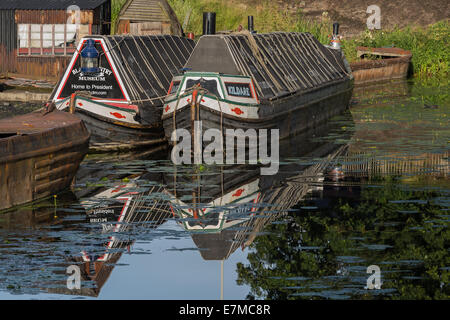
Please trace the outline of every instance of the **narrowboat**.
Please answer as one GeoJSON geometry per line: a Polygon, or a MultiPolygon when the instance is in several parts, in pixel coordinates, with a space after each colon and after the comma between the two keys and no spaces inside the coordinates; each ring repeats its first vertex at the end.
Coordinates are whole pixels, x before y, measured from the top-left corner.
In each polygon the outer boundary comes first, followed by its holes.
{"type": "Polygon", "coordinates": [[[413,54],[410,51],[395,47],[383,48],[357,47],[357,56],[361,59],[350,64],[356,85],[371,83],[379,81],[407,78],[410,62],[413,54]],[[377,59],[367,59],[366,56],[374,57],[377,59]]]}
{"type": "Polygon", "coordinates": [[[174,77],[165,100],[162,118],[166,137],[172,144],[171,137],[175,129],[186,129],[192,133],[195,121],[200,121],[204,131],[210,128],[218,129],[225,134],[225,129],[279,129],[280,140],[315,126],[347,109],[352,95],[353,85],[353,77],[349,65],[340,49],[323,45],[309,33],[295,33],[277,32],[265,34],[256,34],[248,32],[206,35],[201,37],[185,66],[185,72],[174,77]]]}
{"type": "Polygon", "coordinates": [[[130,148],[161,144],[165,142],[161,120],[162,105],[170,85],[173,75],[177,74],[186,62],[194,47],[194,41],[183,37],[168,35],[142,36],[123,35],[119,36],[92,36],[84,37],[80,42],[63,76],[55,87],[50,98],[56,105],[59,110],[68,110],[72,107],[76,113],[85,123],[92,135],[91,145],[103,144],[109,147],[116,145],[120,148],[127,144],[130,148]]]}
{"type": "Polygon", "coordinates": [[[72,114],[55,110],[49,112],[47,108],[40,111],[9,118],[0,119],[0,210],[10,208],[54,195],[70,186],[82,160],[88,151],[90,134],[80,118],[72,114]]]}

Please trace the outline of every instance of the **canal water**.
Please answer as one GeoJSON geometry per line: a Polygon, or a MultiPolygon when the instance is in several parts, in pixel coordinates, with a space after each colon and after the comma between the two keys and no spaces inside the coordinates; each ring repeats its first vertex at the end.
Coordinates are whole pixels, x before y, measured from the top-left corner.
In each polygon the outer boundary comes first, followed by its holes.
{"type": "MultiPolygon", "coordinates": [[[[278,174],[271,176],[260,175],[259,165],[193,166],[174,166],[167,151],[145,156],[141,153],[112,155],[89,154],[81,165],[73,189],[41,202],[0,215],[0,299],[350,299],[448,299],[450,295],[450,229],[450,182],[449,178],[450,104],[448,85],[427,86],[412,82],[399,81],[355,89],[350,111],[334,118],[317,129],[282,142],[280,148],[280,166],[278,174]],[[76,280],[79,273],[80,289],[76,280]]],[[[0,112],[1,117],[15,113],[14,107],[4,105],[0,112]]]]}

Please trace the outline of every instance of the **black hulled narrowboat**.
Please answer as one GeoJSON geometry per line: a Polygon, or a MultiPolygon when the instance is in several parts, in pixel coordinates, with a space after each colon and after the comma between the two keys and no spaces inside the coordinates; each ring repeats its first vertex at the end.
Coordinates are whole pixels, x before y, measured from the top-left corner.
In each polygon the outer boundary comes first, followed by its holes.
{"type": "Polygon", "coordinates": [[[308,129],[348,108],[353,88],[353,77],[348,63],[340,50],[322,44],[309,33],[295,33],[277,32],[265,34],[253,34],[249,32],[242,32],[225,35],[205,35],[201,37],[184,68],[185,72],[174,77],[164,104],[162,119],[166,136],[170,140],[173,130],[183,128],[192,132],[195,120],[202,120],[202,131],[212,128],[220,129],[224,134],[226,129],[279,129],[279,135],[281,139],[308,129]]]}
{"type": "Polygon", "coordinates": [[[161,120],[163,100],[168,91],[173,76],[180,72],[190,55],[194,47],[194,41],[187,38],[169,35],[139,36],[92,36],[86,37],[81,40],[75,53],[63,76],[52,93],[51,99],[59,110],[67,110],[72,108],[83,120],[91,134],[91,143],[127,145],[131,147],[155,144],[165,141],[161,120]]]}

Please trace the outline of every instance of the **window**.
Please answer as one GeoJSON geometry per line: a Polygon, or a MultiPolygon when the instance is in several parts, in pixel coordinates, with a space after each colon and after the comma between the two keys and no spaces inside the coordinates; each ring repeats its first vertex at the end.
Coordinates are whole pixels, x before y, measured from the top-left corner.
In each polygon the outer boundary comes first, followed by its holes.
{"type": "Polygon", "coordinates": [[[208,91],[208,93],[214,95],[218,97],[221,97],[218,90],[218,85],[217,80],[213,79],[214,80],[207,80],[203,78],[199,78],[201,79],[187,79],[186,84],[186,89],[192,88],[196,85],[200,85],[200,86],[208,91]]]}
{"type": "Polygon", "coordinates": [[[18,24],[18,55],[23,56],[38,55],[42,56],[51,55],[71,55],[75,52],[76,48],[77,28],[77,24],[18,24]]]}
{"type": "Polygon", "coordinates": [[[178,81],[173,81],[169,90],[168,94],[176,93],[178,91],[181,81],[180,81],[176,80],[178,81]]]}
{"type": "Polygon", "coordinates": [[[251,90],[250,85],[249,83],[238,83],[224,82],[228,96],[242,97],[247,98],[252,98],[252,94],[251,90]]]}

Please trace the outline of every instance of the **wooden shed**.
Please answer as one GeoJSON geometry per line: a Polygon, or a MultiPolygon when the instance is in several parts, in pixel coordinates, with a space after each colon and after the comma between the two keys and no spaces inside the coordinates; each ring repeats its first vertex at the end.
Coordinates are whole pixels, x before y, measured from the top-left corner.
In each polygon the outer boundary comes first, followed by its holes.
{"type": "Polygon", "coordinates": [[[183,32],[180,24],[174,11],[166,0],[128,0],[122,8],[119,14],[116,32],[118,34],[147,35],[173,35],[182,36],[183,32]]]}
{"type": "Polygon", "coordinates": [[[18,77],[47,80],[56,80],[60,78],[71,59],[79,41],[84,35],[99,34],[110,34],[111,18],[111,0],[55,0],[51,1],[33,0],[1,0],[0,5],[0,74],[6,74],[18,77]]]}

